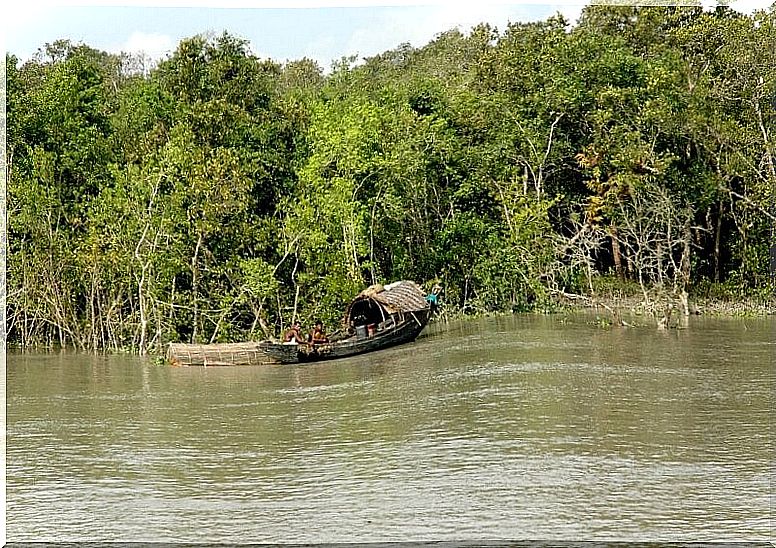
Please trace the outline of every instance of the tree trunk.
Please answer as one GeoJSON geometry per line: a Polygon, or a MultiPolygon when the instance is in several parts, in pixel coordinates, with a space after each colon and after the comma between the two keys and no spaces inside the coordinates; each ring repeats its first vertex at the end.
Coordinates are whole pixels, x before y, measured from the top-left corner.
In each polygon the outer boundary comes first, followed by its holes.
{"type": "Polygon", "coordinates": [[[528,195],[528,179],[529,177],[528,170],[527,166],[524,166],[523,185],[523,195],[526,196],[528,195]]]}
{"type": "Polygon", "coordinates": [[[199,318],[198,297],[198,285],[199,281],[197,261],[203,238],[200,232],[191,262],[192,279],[193,321],[193,326],[191,338],[191,343],[195,343],[197,339],[199,318]]]}
{"type": "Polygon", "coordinates": [[[299,285],[295,283],[295,292],[293,309],[291,323],[292,324],[297,320],[298,300],[300,289],[299,285]]]}
{"type": "Polygon", "coordinates": [[[683,317],[689,316],[688,288],[690,280],[691,258],[690,248],[692,235],[691,225],[692,217],[692,211],[688,208],[687,214],[683,229],[683,247],[681,265],[681,270],[679,294],[680,302],[680,311],[683,317]]]}
{"type": "Polygon", "coordinates": [[[140,330],[139,353],[141,355],[145,355],[146,351],[147,331],[147,323],[148,325],[146,306],[146,297],[144,289],[146,275],[144,266],[141,269],[141,276],[138,285],[138,305],[140,316],[140,330]]]}
{"type": "Polygon", "coordinates": [[[170,301],[170,311],[168,320],[169,324],[168,326],[168,330],[171,330],[174,325],[175,315],[175,303],[176,281],[176,277],[174,274],[171,282],[170,301]]]}
{"type": "Polygon", "coordinates": [[[614,227],[610,227],[609,231],[612,247],[613,258],[615,269],[616,274],[619,279],[624,279],[624,274],[622,266],[622,262],[621,251],[619,242],[617,234],[617,229],[614,227]]]}
{"type": "Polygon", "coordinates": [[[716,222],[714,253],[714,279],[715,283],[719,283],[720,279],[720,267],[721,269],[720,253],[721,233],[723,213],[723,202],[720,198],[718,206],[718,214],[716,222]]]}

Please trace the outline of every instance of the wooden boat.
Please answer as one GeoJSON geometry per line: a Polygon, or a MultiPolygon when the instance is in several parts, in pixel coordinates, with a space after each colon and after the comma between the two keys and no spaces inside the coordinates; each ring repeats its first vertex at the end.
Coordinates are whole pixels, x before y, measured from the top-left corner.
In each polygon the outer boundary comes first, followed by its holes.
{"type": "Polygon", "coordinates": [[[330,342],[322,344],[302,343],[283,343],[276,341],[269,341],[217,344],[200,344],[170,343],[167,350],[167,361],[173,365],[180,366],[258,365],[282,363],[295,363],[334,359],[373,351],[409,342],[417,338],[430,319],[432,308],[419,286],[412,281],[400,281],[385,286],[379,285],[372,286],[361,292],[348,306],[343,321],[343,329],[331,337],[330,342]]]}
{"type": "Polygon", "coordinates": [[[372,286],[361,292],[348,306],[343,320],[344,328],[343,333],[333,336],[329,343],[283,343],[272,341],[262,341],[258,347],[273,359],[281,363],[296,363],[335,359],[364,353],[386,348],[413,341],[421,332],[429,321],[431,314],[431,308],[419,286],[412,281],[400,281],[385,286],[379,285],[372,286]]]}

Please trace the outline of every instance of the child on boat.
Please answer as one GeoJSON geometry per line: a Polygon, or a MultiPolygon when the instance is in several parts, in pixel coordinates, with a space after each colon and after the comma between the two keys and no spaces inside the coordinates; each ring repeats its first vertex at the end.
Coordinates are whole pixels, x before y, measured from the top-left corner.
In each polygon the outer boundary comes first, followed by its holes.
{"type": "Polygon", "coordinates": [[[320,320],[316,321],[314,329],[310,336],[310,339],[313,344],[328,343],[329,340],[325,333],[323,329],[323,324],[320,320]]]}

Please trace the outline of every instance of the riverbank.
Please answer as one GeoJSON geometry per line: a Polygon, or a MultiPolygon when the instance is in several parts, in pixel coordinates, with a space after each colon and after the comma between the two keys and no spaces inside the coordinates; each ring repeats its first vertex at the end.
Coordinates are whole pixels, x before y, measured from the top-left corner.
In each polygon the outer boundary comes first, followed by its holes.
{"type": "MultiPolygon", "coordinates": [[[[588,311],[600,316],[603,324],[619,324],[628,326],[645,325],[668,327],[680,327],[685,325],[681,299],[662,293],[655,288],[648,288],[646,298],[637,283],[602,277],[593,282],[594,293],[576,293],[558,290],[550,291],[548,299],[527,312],[552,314],[565,312],[588,311]]],[[[727,317],[762,317],[776,315],[776,295],[765,288],[747,295],[737,296],[720,284],[706,284],[705,286],[693,288],[687,296],[686,306],[690,316],[727,317]]],[[[466,311],[443,307],[438,319],[444,322],[494,316],[508,316],[521,312],[508,310],[494,311],[466,311]]]]}
{"type": "MultiPolygon", "coordinates": [[[[752,299],[733,301],[716,298],[698,297],[689,297],[689,307],[691,315],[732,316],[739,316],[746,317],[776,315],[776,301],[765,302],[752,299]]],[[[658,308],[660,303],[653,301],[646,303],[642,297],[634,296],[598,296],[592,297],[583,295],[584,299],[570,300],[558,304],[563,308],[614,310],[622,313],[626,312],[637,315],[648,315],[658,308]]]]}
{"type": "MultiPolygon", "coordinates": [[[[535,304],[532,310],[479,310],[471,305],[465,309],[446,305],[444,299],[434,322],[439,323],[473,320],[484,317],[502,317],[525,313],[550,314],[568,311],[590,311],[600,316],[601,325],[621,324],[630,326],[659,325],[662,319],[663,327],[681,327],[683,322],[678,299],[668,299],[652,288],[647,291],[647,300],[637,284],[601,276],[593,282],[594,294],[574,293],[555,290],[549,293],[550,298],[535,304]]],[[[776,315],[776,295],[765,288],[749,295],[735,296],[732,290],[720,284],[709,284],[693,288],[688,296],[688,307],[691,316],[730,317],[763,317],[776,315]]],[[[10,340],[7,346],[17,352],[80,351],[72,346],[63,347],[55,342],[22,345],[10,340]]],[[[137,348],[124,346],[118,348],[102,349],[99,353],[117,355],[123,354],[132,355],[138,353],[137,348]]],[[[165,363],[164,356],[168,344],[163,344],[148,351],[161,363],[165,363]]],[[[220,342],[245,342],[243,339],[220,342]]]]}
{"type": "MultiPolygon", "coordinates": [[[[687,307],[691,315],[740,316],[762,316],[776,314],[776,294],[774,286],[748,290],[726,283],[702,282],[689,288],[687,295],[687,307]]],[[[594,279],[592,284],[593,292],[574,298],[565,298],[573,306],[587,308],[598,306],[604,308],[608,307],[614,310],[639,314],[647,314],[670,305],[677,307],[681,305],[680,300],[658,287],[646,287],[646,295],[638,283],[628,280],[621,280],[612,276],[601,276],[594,279]]]]}
{"type": "Polygon", "coordinates": [[[768,296],[761,294],[735,298],[708,293],[702,294],[695,292],[678,297],[652,290],[645,295],[642,291],[635,293],[626,289],[619,288],[591,295],[555,292],[555,300],[561,309],[572,310],[587,310],[603,316],[602,321],[609,324],[629,326],[651,324],[661,328],[689,327],[687,321],[690,316],[733,317],[762,317],[776,315],[776,301],[772,293],[768,296]]]}

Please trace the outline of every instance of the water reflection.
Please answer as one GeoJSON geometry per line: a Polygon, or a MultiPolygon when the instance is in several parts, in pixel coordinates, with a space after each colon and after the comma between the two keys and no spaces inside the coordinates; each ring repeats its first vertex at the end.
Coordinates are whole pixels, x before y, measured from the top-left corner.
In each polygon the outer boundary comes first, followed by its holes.
{"type": "Polygon", "coordinates": [[[379,353],[334,362],[296,366],[173,369],[149,365],[133,358],[21,354],[8,357],[8,540],[240,541],[305,542],[444,539],[565,538],[655,540],[768,539],[769,415],[772,383],[773,320],[697,319],[691,329],[660,334],[651,329],[602,329],[588,316],[527,316],[479,320],[434,328],[414,344],[379,353]]]}

